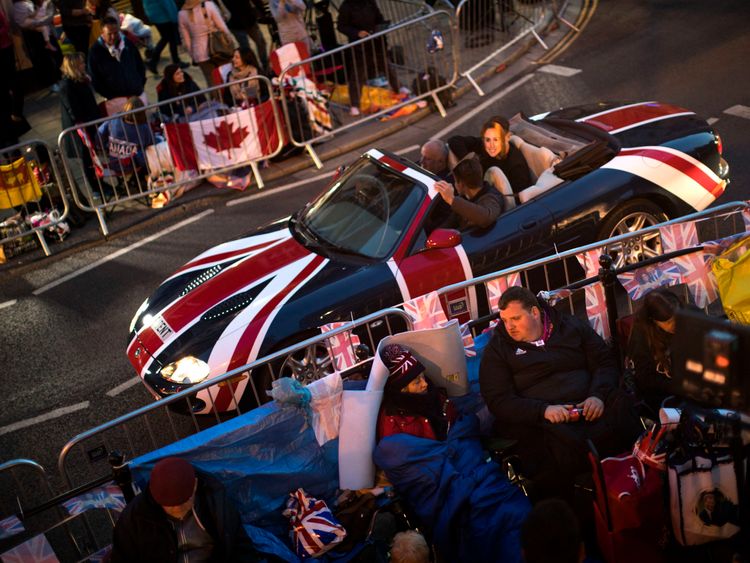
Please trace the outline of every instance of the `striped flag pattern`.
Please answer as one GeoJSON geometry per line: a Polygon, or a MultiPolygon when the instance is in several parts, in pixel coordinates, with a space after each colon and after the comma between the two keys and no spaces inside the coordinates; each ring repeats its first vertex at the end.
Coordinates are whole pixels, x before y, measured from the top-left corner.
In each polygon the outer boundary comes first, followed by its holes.
{"type": "Polygon", "coordinates": [[[58,563],[59,561],[44,534],[40,534],[13,548],[1,554],[0,557],[3,563],[58,563]]]}
{"type": "MultiPolygon", "coordinates": [[[[327,339],[327,347],[334,366],[334,369],[338,371],[344,370],[354,366],[358,362],[354,351],[354,347],[360,344],[360,338],[350,331],[346,331],[333,336],[327,339]]],[[[322,334],[336,329],[346,324],[345,322],[335,322],[324,325],[320,327],[322,334]]]]}
{"type": "Polygon", "coordinates": [[[448,320],[436,292],[434,291],[415,298],[403,303],[404,310],[414,319],[414,330],[421,330],[434,328],[438,328],[447,324],[448,320]]]}
{"type": "Polygon", "coordinates": [[[22,523],[14,514],[1,520],[0,521],[0,540],[2,540],[23,532],[25,529],[22,523]]]}
{"type": "MultiPolygon", "coordinates": [[[[696,305],[702,308],[719,298],[716,286],[716,281],[707,263],[707,254],[700,250],[689,254],[674,258],[673,260],[680,270],[682,283],[686,285],[692,296],[696,305]]],[[[697,246],[699,242],[696,226],[694,222],[688,222],[660,227],[660,232],[664,253],[697,246]]]]}
{"type": "Polygon", "coordinates": [[[110,483],[78,496],[62,503],[65,508],[71,516],[78,515],[90,509],[99,508],[110,509],[119,512],[126,506],[125,498],[121,490],[117,485],[110,483]]]}
{"type": "MultiPolygon", "coordinates": [[[[602,282],[596,282],[585,287],[585,299],[587,316],[591,325],[598,334],[605,340],[611,338],[604,289],[602,282]]],[[[602,252],[602,248],[600,247],[575,256],[584,270],[586,278],[589,278],[598,275],[599,269],[599,258],[602,252]]]]}
{"type": "Polygon", "coordinates": [[[283,514],[290,520],[297,555],[303,558],[319,556],[343,541],[346,536],[346,529],[337,521],[324,501],[309,497],[303,489],[299,488],[291,494],[283,514]]]}
{"type": "Polygon", "coordinates": [[[491,311],[496,314],[499,311],[498,306],[498,301],[502,294],[510,287],[517,286],[521,286],[520,273],[517,272],[491,280],[486,283],[486,289],[491,311]]]}
{"type": "Polygon", "coordinates": [[[680,268],[671,260],[666,261],[652,266],[643,267],[632,271],[619,274],[617,276],[624,289],[628,292],[631,300],[637,300],[654,289],[658,287],[674,286],[680,283],[682,278],[680,268]]]}

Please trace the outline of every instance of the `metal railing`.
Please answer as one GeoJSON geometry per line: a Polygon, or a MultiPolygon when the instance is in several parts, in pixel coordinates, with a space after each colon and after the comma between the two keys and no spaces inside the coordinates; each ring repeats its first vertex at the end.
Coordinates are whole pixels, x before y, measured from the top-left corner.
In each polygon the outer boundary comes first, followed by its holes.
{"type": "Polygon", "coordinates": [[[66,485],[70,487],[99,478],[108,471],[107,456],[114,450],[120,451],[129,459],[147,453],[222,422],[228,418],[239,416],[243,411],[238,400],[233,396],[233,403],[230,411],[219,414],[214,405],[211,414],[198,417],[193,414],[196,400],[204,393],[213,398],[224,386],[234,390],[241,379],[248,379],[252,398],[256,404],[262,404],[261,395],[266,389],[258,382],[267,376],[270,382],[284,374],[277,365],[296,353],[307,351],[311,347],[327,347],[329,338],[355,329],[367,339],[366,343],[374,350],[380,339],[376,334],[389,334],[412,327],[411,317],[401,309],[382,310],[348,323],[336,329],[301,341],[220,376],[203,382],[185,390],[157,401],[76,436],[67,442],[58,456],[58,469],[66,485]],[[188,414],[175,415],[174,409],[188,414]],[[80,456],[74,459],[73,452],[78,452],[80,456]]]}
{"type": "Polygon", "coordinates": [[[481,96],[485,94],[473,76],[476,72],[528,36],[532,36],[547,50],[546,45],[539,34],[549,15],[554,14],[555,3],[548,0],[461,0],[456,9],[455,20],[460,40],[460,75],[466,78],[481,96]]]}
{"type": "Polygon", "coordinates": [[[300,96],[305,97],[305,82],[312,82],[316,90],[328,92],[328,106],[335,125],[318,131],[305,132],[305,116],[294,107],[294,98],[282,96],[282,104],[291,142],[300,147],[306,147],[318,167],[322,166],[312,147],[313,143],[369,121],[385,117],[430,97],[444,117],[445,110],[437,93],[453,87],[457,77],[457,62],[452,15],[444,11],[436,11],[412,19],[338,48],[290,65],[281,72],[279,80],[281,84],[291,88],[300,96]]]}
{"type": "MultiPolygon", "coordinates": [[[[643,240],[659,234],[659,229],[664,226],[695,221],[700,243],[717,239],[746,231],[741,212],[750,209],[750,202],[731,202],[639,230],[600,241],[511,267],[441,288],[437,293],[441,296],[484,285],[485,315],[491,306],[489,302],[489,291],[486,286],[488,282],[514,274],[520,274],[522,285],[536,291],[553,291],[567,286],[582,287],[586,280],[586,276],[576,263],[571,267],[571,259],[588,251],[602,248],[604,253],[612,249],[618,248],[622,249],[623,243],[635,240],[643,240]],[[561,274],[562,278],[557,284],[558,279],[561,274]]],[[[585,314],[585,303],[574,294],[563,298],[567,301],[571,314],[585,314]]],[[[618,309],[624,310],[628,314],[633,312],[633,302],[626,293],[618,298],[618,309]]],[[[638,268],[642,264],[632,264],[630,268],[638,268]]],[[[686,299],[688,288],[684,288],[686,299]]],[[[592,283],[599,280],[593,279],[592,283]]]]}
{"type": "Polygon", "coordinates": [[[9,210],[9,215],[0,220],[0,246],[3,250],[5,259],[34,248],[38,243],[48,257],[51,253],[44,232],[49,232],[52,238],[62,239],[69,230],[64,222],[68,214],[68,203],[62,178],[59,172],[53,150],[41,140],[31,140],[0,150],[0,210],[9,210]]]}
{"type": "Polygon", "coordinates": [[[263,76],[253,76],[105,118],[76,125],[61,132],[58,138],[65,170],[71,183],[74,201],[82,210],[96,213],[103,235],[107,236],[106,215],[114,206],[136,201],[149,204],[149,196],[175,191],[216,176],[231,187],[232,174],[240,171],[243,178],[249,179],[248,167],[260,188],[264,187],[257,163],[279,154],[284,144],[283,126],[270,80],[263,76]],[[267,101],[258,104],[259,99],[267,97],[267,101]]]}

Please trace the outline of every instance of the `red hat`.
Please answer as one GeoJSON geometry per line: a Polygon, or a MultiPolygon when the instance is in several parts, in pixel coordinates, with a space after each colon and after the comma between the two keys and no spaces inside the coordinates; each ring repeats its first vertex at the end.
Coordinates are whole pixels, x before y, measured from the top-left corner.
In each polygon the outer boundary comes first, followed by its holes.
{"type": "Polygon", "coordinates": [[[390,393],[399,392],[412,381],[425,371],[425,367],[421,363],[409,350],[398,344],[389,344],[384,347],[380,353],[384,363],[389,370],[390,375],[385,385],[385,392],[390,393]]]}
{"type": "Polygon", "coordinates": [[[190,499],[194,492],[196,475],[194,468],[187,460],[176,457],[168,457],[156,463],[151,473],[148,488],[152,497],[159,505],[171,507],[182,505],[190,499]]]}

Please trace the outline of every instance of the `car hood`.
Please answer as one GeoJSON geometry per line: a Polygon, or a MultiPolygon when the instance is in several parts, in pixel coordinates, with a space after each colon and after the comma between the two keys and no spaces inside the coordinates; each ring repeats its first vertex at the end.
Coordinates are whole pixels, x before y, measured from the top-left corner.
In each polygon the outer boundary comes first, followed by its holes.
{"type": "Polygon", "coordinates": [[[131,325],[131,340],[127,351],[130,361],[141,375],[156,371],[165,363],[173,361],[188,353],[194,354],[196,349],[204,348],[209,356],[200,358],[210,364],[212,376],[246,363],[247,358],[256,355],[262,338],[257,338],[266,330],[284,303],[329,264],[330,259],[308,249],[294,238],[288,228],[284,227],[221,244],[199,255],[170,276],[143,305],[136,314],[131,325]],[[158,365],[152,366],[155,357],[159,359],[158,365]],[[202,348],[201,342],[213,343],[202,348]],[[168,347],[169,353],[163,354],[168,347]]]}

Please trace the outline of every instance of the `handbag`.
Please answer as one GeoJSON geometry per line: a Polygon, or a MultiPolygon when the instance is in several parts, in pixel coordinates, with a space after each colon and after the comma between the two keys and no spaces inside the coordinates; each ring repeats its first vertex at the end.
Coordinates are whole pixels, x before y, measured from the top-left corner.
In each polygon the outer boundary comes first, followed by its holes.
{"type": "Polygon", "coordinates": [[[208,50],[211,62],[217,66],[227,63],[231,60],[235,49],[234,43],[230,37],[222,31],[215,28],[213,22],[209,17],[205,8],[205,2],[201,2],[201,8],[205,19],[209,22],[210,30],[208,38],[208,50]]]}
{"type": "Polygon", "coordinates": [[[675,455],[668,462],[668,468],[670,495],[670,508],[674,533],[678,542],[683,545],[697,545],[716,540],[730,538],[740,531],[739,522],[739,498],[736,474],[732,457],[726,450],[714,450],[680,457],[675,455]]]}
{"type": "Polygon", "coordinates": [[[750,284],[745,282],[750,274],[750,239],[744,238],[730,247],[714,260],[711,267],[716,279],[718,290],[725,313],[732,321],[750,324],[750,284]]]}

